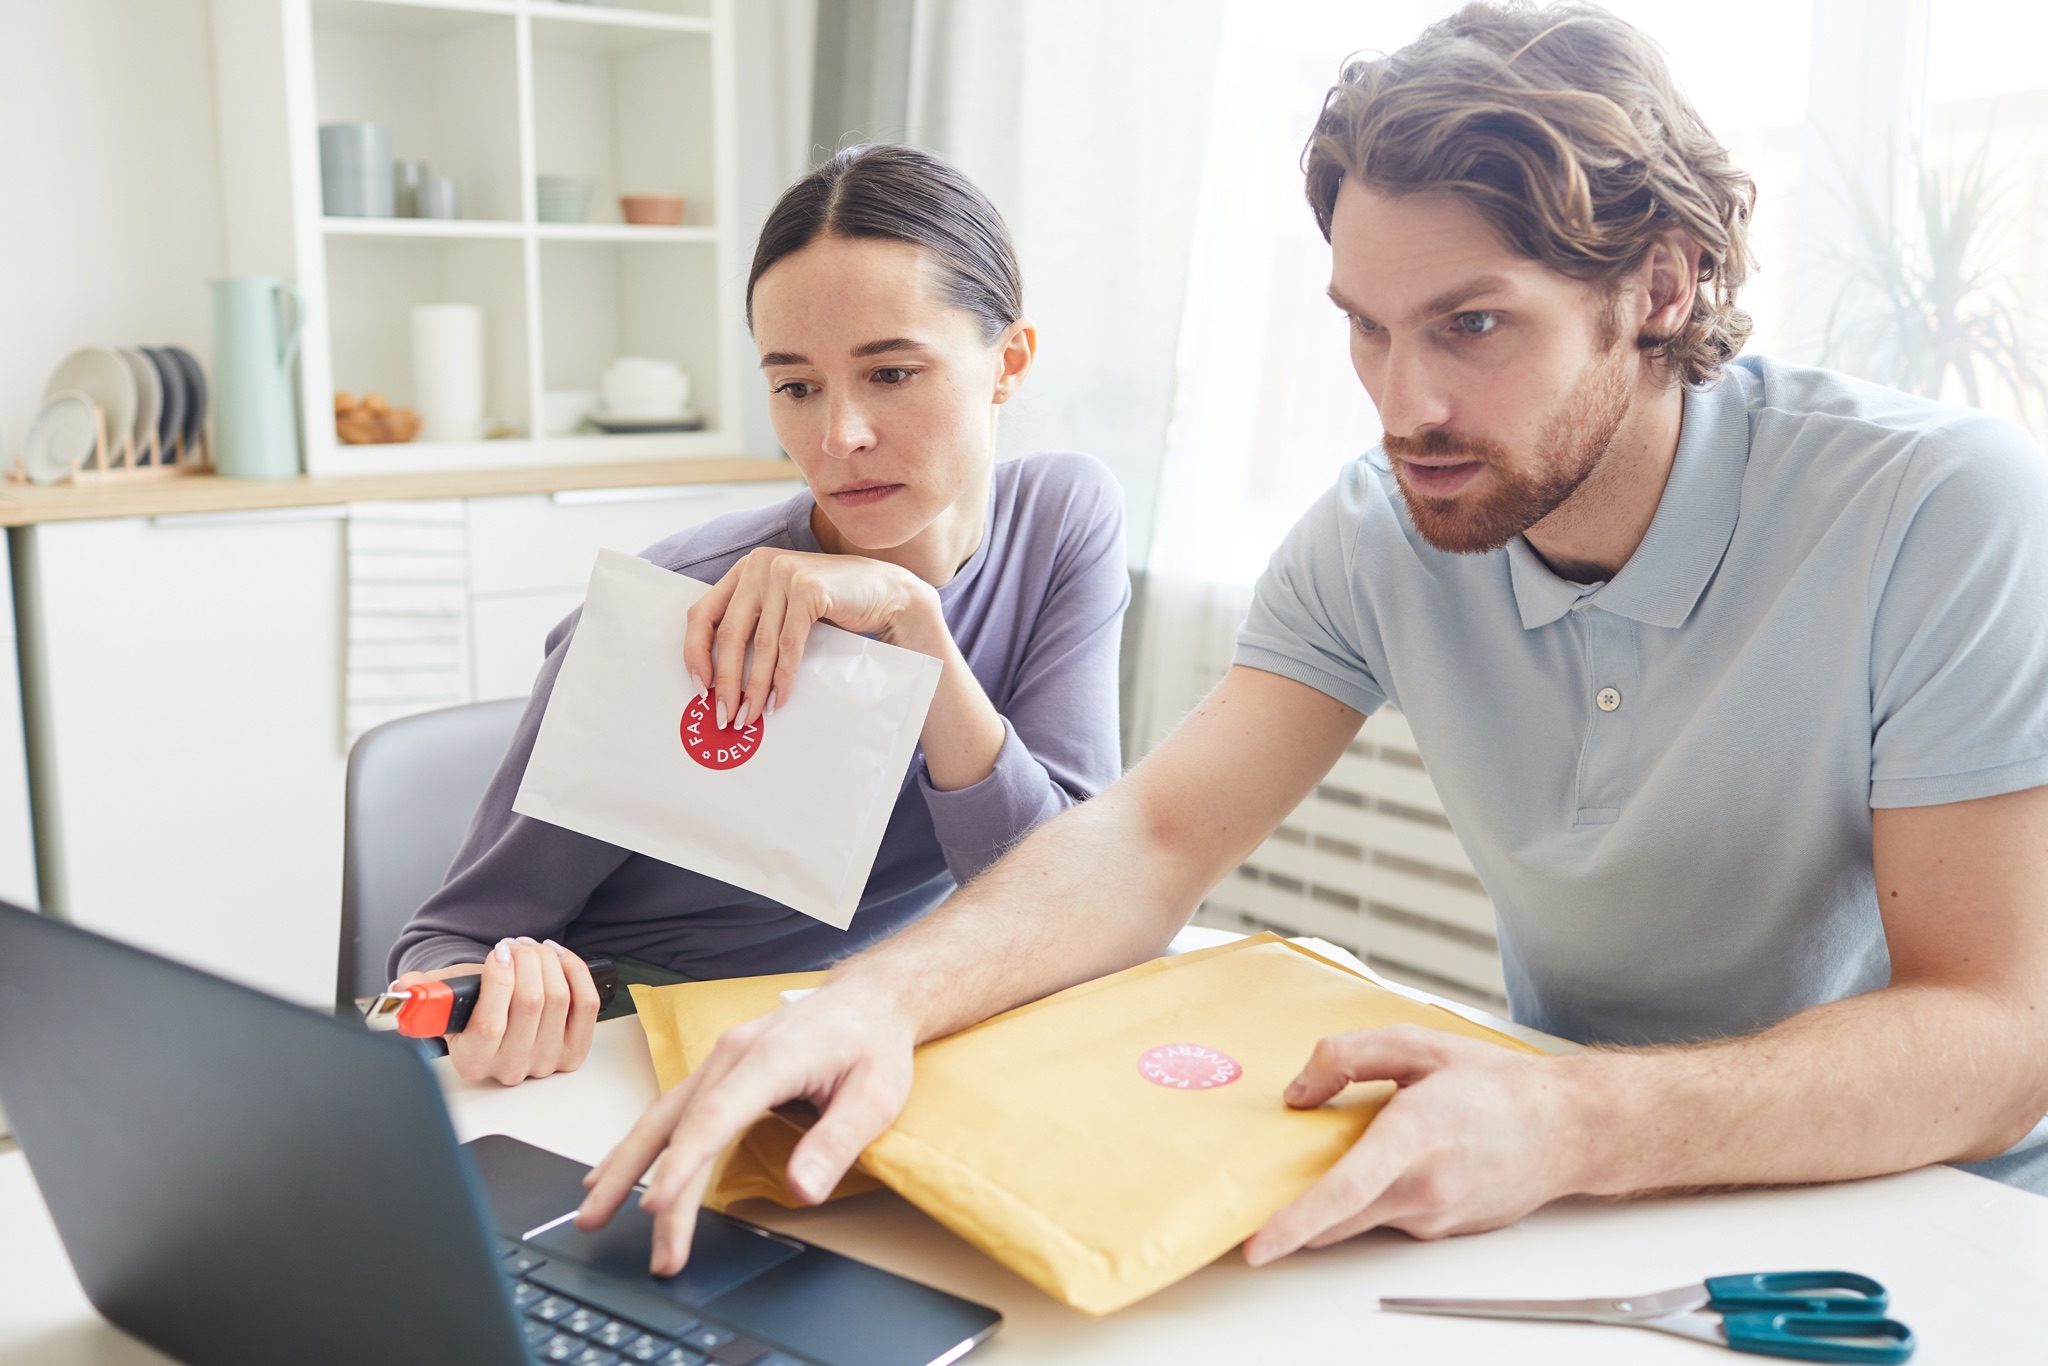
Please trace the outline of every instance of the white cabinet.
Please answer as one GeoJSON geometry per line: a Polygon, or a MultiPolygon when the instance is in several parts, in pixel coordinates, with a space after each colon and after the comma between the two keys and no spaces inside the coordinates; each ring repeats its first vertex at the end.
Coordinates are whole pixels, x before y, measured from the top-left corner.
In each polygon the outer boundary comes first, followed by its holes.
{"type": "MultiPolygon", "coordinates": [[[[75,922],[307,1003],[330,1002],[337,945],[346,757],[340,742],[345,670],[346,508],[340,507],[44,524],[12,532],[20,583],[22,651],[43,884],[54,910],[75,922]]],[[[580,602],[591,563],[600,546],[634,553],[666,535],[728,511],[784,499],[799,485],[782,482],[468,499],[471,628],[478,699],[526,694],[541,660],[545,632],[580,602]]],[[[7,686],[0,684],[0,897],[34,889],[18,790],[20,728],[12,726],[7,686]]]]}
{"type": "Polygon", "coordinates": [[[283,275],[299,287],[307,306],[300,379],[307,472],[325,475],[592,463],[741,453],[739,406],[747,347],[741,297],[746,245],[737,236],[731,0],[648,0],[621,6],[536,0],[211,0],[228,270],[283,275]],[[377,392],[413,404],[409,312],[417,304],[468,303],[484,310],[486,419],[509,440],[340,445],[330,417],[334,392],[377,392]],[[394,155],[456,179],[460,219],[326,216],[321,184],[319,125],[371,121],[388,130],[394,155]],[[669,358],[691,375],[696,430],[616,434],[546,431],[544,393],[589,390],[610,361],[624,355],[669,358]],[[682,222],[659,227],[623,222],[621,195],[682,194],[682,222]],[[590,193],[578,222],[543,218],[540,178],[571,177],[590,193]]]}
{"type": "Polygon", "coordinates": [[[78,923],[305,1002],[331,1000],[337,939],[344,759],[336,740],[342,670],[342,526],[339,508],[45,524],[16,531],[24,613],[21,623],[45,890],[55,911],[78,923]]]}
{"type": "MultiPolygon", "coordinates": [[[[39,903],[30,814],[27,762],[21,706],[20,677],[16,663],[16,634],[11,571],[6,558],[0,558],[0,899],[34,909],[39,903]]],[[[0,1133],[5,1131],[4,1120],[0,1120],[0,1133]]]]}

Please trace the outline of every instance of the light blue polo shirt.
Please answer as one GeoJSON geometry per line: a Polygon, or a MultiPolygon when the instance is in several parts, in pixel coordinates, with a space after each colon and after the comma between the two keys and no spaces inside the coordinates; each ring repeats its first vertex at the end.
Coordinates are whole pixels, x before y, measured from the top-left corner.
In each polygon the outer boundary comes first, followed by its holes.
{"type": "MultiPolygon", "coordinates": [[[[1572,1039],[1634,1045],[1751,1033],[1802,1009],[1885,986],[1890,966],[1873,883],[1871,808],[1946,804],[2048,784],[2048,460],[2021,429],[1974,411],[1941,406],[1829,372],[1744,357],[1713,384],[1686,393],[1674,467],[1645,540],[1610,582],[1581,586],[1554,575],[1521,537],[1501,551],[1463,556],[1433,550],[1412,528],[1382,450],[1353,463],[1288,536],[1259,582],[1235,662],[1297,680],[1367,714],[1390,702],[1406,716],[1448,816],[1494,904],[1509,997],[1516,1020],[1572,1039]]],[[[2026,1144],[1978,1169],[2048,1192],[2048,1122],[2026,1144]]]]}

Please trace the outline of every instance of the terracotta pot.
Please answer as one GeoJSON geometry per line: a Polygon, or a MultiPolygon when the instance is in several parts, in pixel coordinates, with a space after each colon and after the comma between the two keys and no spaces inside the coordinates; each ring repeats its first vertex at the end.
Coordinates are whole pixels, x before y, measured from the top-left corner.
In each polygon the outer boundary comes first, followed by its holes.
{"type": "Polygon", "coordinates": [[[686,204],[686,196],[675,194],[621,195],[620,202],[623,218],[628,224],[655,226],[676,226],[682,222],[686,204]]]}

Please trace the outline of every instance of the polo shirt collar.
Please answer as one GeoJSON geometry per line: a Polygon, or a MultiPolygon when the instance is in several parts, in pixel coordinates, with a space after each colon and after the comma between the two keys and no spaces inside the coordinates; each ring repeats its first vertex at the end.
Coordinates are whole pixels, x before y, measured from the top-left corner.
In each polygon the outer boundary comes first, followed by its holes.
{"type": "Polygon", "coordinates": [[[1680,437],[1670,473],[1651,525],[1637,549],[1611,581],[1590,585],[1571,582],[1555,574],[1521,535],[1507,545],[1511,579],[1523,626],[1532,630],[1560,619],[1583,598],[1606,610],[1655,627],[1676,628],[1684,623],[1723,559],[1737,521],[1749,448],[1748,404],[1740,370],[1731,366],[1713,386],[1684,392],[1680,437]]]}

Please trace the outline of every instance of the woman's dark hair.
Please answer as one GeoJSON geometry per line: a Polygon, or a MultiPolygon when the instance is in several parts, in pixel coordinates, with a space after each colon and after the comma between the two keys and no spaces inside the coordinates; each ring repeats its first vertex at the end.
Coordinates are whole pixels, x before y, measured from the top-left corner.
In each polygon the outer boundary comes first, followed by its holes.
{"type": "Polygon", "coordinates": [[[756,284],[769,268],[823,236],[901,241],[925,250],[936,265],[948,300],[978,318],[984,342],[991,342],[1022,315],[1022,282],[1010,237],[1000,213],[976,185],[949,162],[925,150],[902,144],[879,143],[846,147],[789,188],[772,209],[761,231],[746,287],[746,315],[752,327],[752,299],[756,284]]]}

